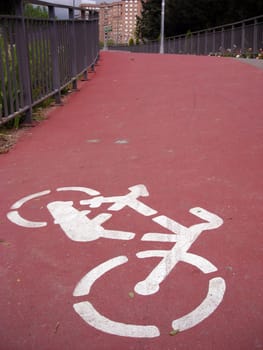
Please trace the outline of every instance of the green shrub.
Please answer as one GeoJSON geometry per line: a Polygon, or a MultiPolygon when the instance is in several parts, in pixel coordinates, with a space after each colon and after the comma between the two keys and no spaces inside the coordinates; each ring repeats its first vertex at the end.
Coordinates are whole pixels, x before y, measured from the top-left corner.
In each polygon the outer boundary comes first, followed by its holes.
{"type": "Polygon", "coordinates": [[[134,39],[132,38],[130,38],[128,44],[129,46],[133,46],[134,44],[134,39]]]}

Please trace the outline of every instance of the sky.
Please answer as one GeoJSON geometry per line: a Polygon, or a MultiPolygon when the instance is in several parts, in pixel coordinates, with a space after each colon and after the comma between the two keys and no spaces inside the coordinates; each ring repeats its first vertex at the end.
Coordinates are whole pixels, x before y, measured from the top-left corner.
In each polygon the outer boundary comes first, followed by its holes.
{"type": "MultiPolygon", "coordinates": [[[[73,2],[74,0],[42,0],[44,1],[52,3],[62,4],[69,5],[73,5],[73,2]]],[[[79,6],[80,3],[87,3],[90,1],[88,0],[75,0],[75,1],[76,6],[79,6]]],[[[107,2],[112,2],[115,0],[96,0],[96,3],[107,2]]]]}
{"type": "MultiPolygon", "coordinates": [[[[74,2],[75,1],[75,6],[79,6],[81,2],[82,3],[88,3],[89,1],[90,0],[43,0],[43,1],[57,4],[70,5],[72,6],[74,2]]],[[[65,9],[55,9],[56,16],[59,18],[67,18],[67,10],[65,9]]],[[[112,2],[115,0],[96,0],[96,3],[107,2],[112,2]]]]}

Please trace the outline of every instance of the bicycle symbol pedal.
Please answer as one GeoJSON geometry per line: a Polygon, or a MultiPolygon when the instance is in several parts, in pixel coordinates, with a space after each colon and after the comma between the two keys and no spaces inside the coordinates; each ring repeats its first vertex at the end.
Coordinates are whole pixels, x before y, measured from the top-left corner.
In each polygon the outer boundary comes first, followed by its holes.
{"type": "MultiPolygon", "coordinates": [[[[124,240],[132,240],[137,233],[112,229],[106,229],[102,226],[106,221],[111,220],[112,212],[121,211],[125,206],[148,218],[169,232],[167,233],[149,232],[144,234],[141,240],[146,241],[175,243],[170,250],[149,250],[137,252],[135,257],[142,259],[153,257],[161,258],[159,262],[144,280],[138,281],[134,287],[134,292],[145,297],[159,292],[162,283],[176,266],[178,262],[184,262],[193,265],[205,274],[217,271],[216,267],[209,261],[203,257],[189,252],[190,247],[204,231],[216,229],[222,225],[223,221],[219,216],[199,207],[191,208],[190,213],[204,221],[200,223],[187,227],[164,215],[158,215],[158,212],[141,201],[138,197],[145,197],[150,196],[145,185],[137,185],[129,188],[128,194],[120,196],[104,197],[98,191],[84,187],[66,187],[58,188],[57,191],[79,191],[93,197],[80,201],[81,205],[89,206],[89,210],[80,210],[74,207],[73,201],[54,201],[47,204],[47,208],[54,221],[71,240],[79,242],[88,242],[102,238],[124,240]],[[101,213],[92,218],[88,217],[92,208],[98,208],[103,204],[109,204],[107,211],[111,212],[101,213]]],[[[151,338],[160,336],[159,328],[154,325],[147,325],[127,324],[112,320],[99,313],[89,301],[73,304],[74,309],[84,321],[93,327],[106,333],[128,337],[151,338]]],[[[207,294],[203,301],[194,310],[178,319],[172,320],[172,328],[181,331],[194,327],[213,313],[222,301],[226,287],[224,279],[220,277],[210,278],[207,294]]],[[[73,291],[73,296],[88,296],[92,287],[97,280],[122,265],[128,263],[128,256],[117,256],[100,264],[87,273],[79,282],[73,291]]],[[[35,228],[46,226],[47,222],[36,222],[25,219],[19,214],[19,209],[30,200],[50,194],[51,190],[45,190],[25,197],[14,203],[7,215],[10,221],[20,226],[35,228]]]]}

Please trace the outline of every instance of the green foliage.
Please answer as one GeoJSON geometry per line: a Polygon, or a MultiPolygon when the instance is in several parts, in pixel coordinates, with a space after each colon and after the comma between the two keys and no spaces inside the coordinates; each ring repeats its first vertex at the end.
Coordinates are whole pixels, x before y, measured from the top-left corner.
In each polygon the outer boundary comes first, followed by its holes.
{"type": "Polygon", "coordinates": [[[128,46],[134,46],[134,39],[132,38],[130,38],[128,44],[128,46]]]}
{"type": "MultiPolygon", "coordinates": [[[[165,36],[167,37],[186,33],[189,31],[193,32],[199,30],[234,22],[263,14],[263,0],[197,0],[166,0],[165,15],[165,36]]],[[[136,38],[152,40],[158,38],[160,31],[161,0],[142,0],[142,17],[137,19],[136,38]]]]}
{"type": "Polygon", "coordinates": [[[263,59],[263,50],[261,47],[257,56],[257,59],[263,59]]]}
{"type": "Polygon", "coordinates": [[[136,38],[143,40],[143,38],[145,38],[151,40],[157,39],[160,33],[161,4],[161,0],[142,0],[142,16],[137,18],[136,38]]]}
{"type": "MultiPolygon", "coordinates": [[[[2,30],[5,31],[5,35],[0,36],[0,57],[2,69],[2,73],[0,77],[0,115],[5,116],[12,112],[12,110],[17,110],[20,104],[21,91],[20,87],[22,83],[20,78],[18,66],[17,47],[13,42],[13,38],[8,36],[7,28],[3,26],[2,30]]],[[[36,38],[30,41],[28,48],[28,54],[30,70],[30,75],[32,90],[32,95],[33,101],[38,101],[49,88],[48,83],[48,76],[51,81],[52,72],[50,39],[36,38]],[[44,49],[40,51],[38,49],[40,45],[44,49]],[[46,79],[44,79],[43,70],[45,75],[46,79]]],[[[14,127],[17,128],[19,121],[19,117],[14,119],[14,127]]],[[[14,31],[13,36],[16,35],[14,31]]]]}
{"type": "Polygon", "coordinates": [[[4,116],[4,91],[5,93],[5,100],[8,109],[12,105],[16,104],[18,96],[19,96],[21,91],[17,90],[18,82],[18,67],[16,49],[15,45],[9,45],[11,44],[0,35],[0,51],[2,67],[3,71],[2,70],[2,75],[0,78],[0,114],[4,116]]]}
{"type": "MultiPolygon", "coordinates": [[[[26,17],[43,18],[48,18],[48,13],[45,7],[39,6],[34,6],[31,4],[26,4],[24,10],[24,14],[26,17]]],[[[21,0],[4,0],[0,1],[0,14],[15,14],[15,10],[17,5],[18,5],[21,0]]]]}
{"type": "Polygon", "coordinates": [[[115,44],[114,40],[112,39],[108,39],[107,41],[107,45],[110,46],[114,46],[115,44]]]}
{"type": "Polygon", "coordinates": [[[24,13],[25,17],[38,18],[47,18],[49,17],[48,12],[45,7],[38,6],[34,6],[31,4],[26,4],[24,11],[24,13]]]}

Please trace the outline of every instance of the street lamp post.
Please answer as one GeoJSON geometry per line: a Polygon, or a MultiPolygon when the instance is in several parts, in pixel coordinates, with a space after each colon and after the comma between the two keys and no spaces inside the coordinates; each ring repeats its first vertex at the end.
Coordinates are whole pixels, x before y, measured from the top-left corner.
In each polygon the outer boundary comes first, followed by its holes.
{"type": "Polygon", "coordinates": [[[165,0],[162,0],[161,15],[161,30],[160,37],[161,35],[160,48],[160,54],[163,54],[164,52],[164,29],[165,13],[165,0]]]}
{"type": "Polygon", "coordinates": [[[73,19],[75,19],[75,0],[73,0],[73,19]]]}

